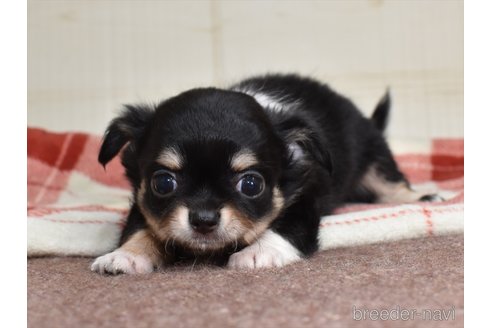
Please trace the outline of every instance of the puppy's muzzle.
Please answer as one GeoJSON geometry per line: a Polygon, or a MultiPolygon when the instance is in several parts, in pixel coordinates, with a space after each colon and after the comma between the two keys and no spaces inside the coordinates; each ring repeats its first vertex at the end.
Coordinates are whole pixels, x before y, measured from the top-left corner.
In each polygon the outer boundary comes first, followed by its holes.
{"type": "Polygon", "coordinates": [[[206,234],[211,232],[215,230],[218,226],[220,221],[220,213],[217,211],[201,210],[203,211],[196,211],[190,212],[189,217],[189,222],[194,231],[202,234],[206,234]]]}

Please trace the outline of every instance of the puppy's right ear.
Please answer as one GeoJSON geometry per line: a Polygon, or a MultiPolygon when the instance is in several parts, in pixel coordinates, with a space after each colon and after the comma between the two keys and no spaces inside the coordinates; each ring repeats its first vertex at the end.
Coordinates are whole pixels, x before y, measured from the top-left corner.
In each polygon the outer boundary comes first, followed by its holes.
{"type": "Polygon", "coordinates": [[[154,109],[148,106],[141,106],[125,105],[122,113],[110,123],[105,133],[98,157],[98,161],[104,166],[115,157],[128,142],[134,142],[140,139],[144,133],[155,112],[154,109]]]}

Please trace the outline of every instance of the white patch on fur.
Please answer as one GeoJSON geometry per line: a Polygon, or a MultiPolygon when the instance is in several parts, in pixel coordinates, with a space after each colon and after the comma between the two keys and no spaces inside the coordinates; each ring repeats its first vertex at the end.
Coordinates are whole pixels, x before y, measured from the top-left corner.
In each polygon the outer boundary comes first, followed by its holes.
{"type": "MultiPolygon", "coordinates": [[[[365,188],[375,193],[377,197],[377,201],[380,203],[387,203],[391,204],[396,203],[406,203],[419,201],[421,197],[428,195],[430,193],[416,191],[411,189],[403,182],[394,182],[388,181],[377,172],[376,168],[372,165],[363,177],[360,184],[365,188]]],[[[437,195],[432,195],[432,201],[441,201],[444,199],[437,195]]]]}
{"type": "Polygon", "coordinates": [[[269,108],[274,110],[275,111],[280,111],[284,108],[283,104],[272,97],[266,94],[261,93],[257,93],[255,94],[251,94],[260,105],[265,108],[269,108]]]}
{"type": "Polygon", "coordinates": [[[301,259],[299,250],[281,236],[268,228],[260,237],[256,242],[238,252],[231,255],[228,262],[228,267],[238,269],[253,269],[262,268],[281,267],[300,260],[301,259]]]}
{"type": "Polygon", "coordinates": [[[154,272],[154,267],[150,258],[144,255],[136,255],[118,248],[117,250],[97,258],[90,267],[92,271],[102,274],[106,273],[113,274],[125,273],[128,274],[144,274],[154,272]]]}
{"type": "Polygon", "coordinates": [[[273,91],[265,92],[260,88],[254,89],[250,86],[234,87],[233,89],[234,91],[241,92],[251,96],[260,104],[263,108],[278,112],[288,110],[293,107],[301,105],[301,100],[293,98],[292,95],[284,94],[280,91],[273,91]]]}

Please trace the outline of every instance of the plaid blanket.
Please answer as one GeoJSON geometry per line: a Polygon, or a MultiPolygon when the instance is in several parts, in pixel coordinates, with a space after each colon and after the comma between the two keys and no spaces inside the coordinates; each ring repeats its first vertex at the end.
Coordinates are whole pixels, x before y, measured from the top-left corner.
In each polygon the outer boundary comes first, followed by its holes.
{"type": "MultiPolygon", "coordinates": [[[[100,144],[100,137],[79,133],[53,133],[40,129],[28,128],[28,191],[27,230],[28,256],[55,255],[74,255],[97,256],[110,251],[116,247],[129,208],[130,188],[124,176],[124,171],[119,161],[115,160],[108,164],[105,171],[97,162],[97,155],[100,144]]],[[[437,192],[447,200],[441,203],[418,203],[395,205],[369,204],[357,204],[340,208],[332,215],[321,218],[319,240],[322,249],[460,232],[464,230],[464,163],[463,140],[438,139],[427,142],[407,143],[391,143],[400,167],[416,189],[437,192]]]]}

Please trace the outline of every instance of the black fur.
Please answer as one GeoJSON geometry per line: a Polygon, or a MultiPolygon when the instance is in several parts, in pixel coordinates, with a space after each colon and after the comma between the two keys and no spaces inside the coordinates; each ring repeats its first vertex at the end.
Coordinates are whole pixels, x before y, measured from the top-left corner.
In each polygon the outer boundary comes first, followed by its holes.
{"type": "Polygon", "coordinates": [[[373,113],[371,117],[372,122],[373,122],[378,130],[382,132],[384,131],[388,123],[389,119],[389,113],[391,105],[391,101],[389,92],[388,90],[382,99],[381,99],[373,113]]]}
{"type": "MultiPolygon", "coordinates": [[[[286,210],[285,218],[293,218],[286,220],[279,219],[274,225],[280,231],[301,249],[300,245],[304,243],[315,244],[320,216],[328,214],[337,206],[344,202],[373,202],[376,198],[369,190],[360,190],[359,183],[362,176],[372,164],[376,164],[382,174],[391,181],[404,180],[381,133],[386,124],[389,113],[390,101],[389,92],[385,95],[378,105],[371,120],[364,117],[350,100],[332,90],[327,86],[314,80],[293,75],[271,75],[245,80],[232,88],[242,90],[259,90],[263,93],[274,95],[276,99],[282,99],[286,102],[293,101],[297,104],[284,111],[268,111],[274,125],[278,131],[283,132],[282,127],[287,126],[287,131],[308,130],[310,146],[304,148],[314,160],[307,163],[308,176],[302,184],[303,202],[310,204],[295,214],[296,206],[290,216],[290,208],[286,210]],[[301,226],[292,222],[300,217],[304,218],[301,226]],[[296,227],[289,230],[288,226],[296,227]],[[312,213],[313,207],[316,213],[312,213]]],[[[305,254],[313,251],[318,247],[310,246],[305,254]]],[[[291,178],[292,174],[287,174],[286,179],[291,178]]]]}
{"type": "MultiPolygon", "coordinates": [[[[318,249],[317,237],[320,217],[329,213],[337,206],[348,201],[375,201],[375,195],[359,186],[361,178],[371,165],[375,165],[380,173],[389,181],[406,181],[396,164],[382,134],[388,119],[390,104],[389,92],[379,103],[371,119],[364,118],[351,101],[315,80],[294,75],[268,75],[245,80],[227,90],[208,88],[187,91],[154,107],[142,106],[127,106],[125,111],[111,123],[106,132],[99,156],[99,162],[105,166],[126,144],[122,157],[123,165],[135,191],[160,168],[156,163],[156,157],[165,147],[176,147],[185,158],[188,168],[178,174],[179,189],[163,201],[147,190],[144,201],[150,212],[157,217],[165,218],[179,202],[195,209],[215,209],[226,203],[232,203],[252,221],[258,220],[272,209],[272,189],[278,185],[286,202],[280,214],[269,227],[288,240],[305,255],[310,255],[318,249]],[[262,174],[266,182],[265,193],[257,199],[246,199],[236,193],[231,182],[235,177],[226,164],[231,155],[242,149],[251,149],[261,161],[253,168],[262,174]],[[251,95],[262,93],[286,106],[281,110],[268,106],[262,107],[251,95]]],[[[139,208],[134,203],[122,239],[122,244],[136,231],[147,226],[139,208]]]]}

